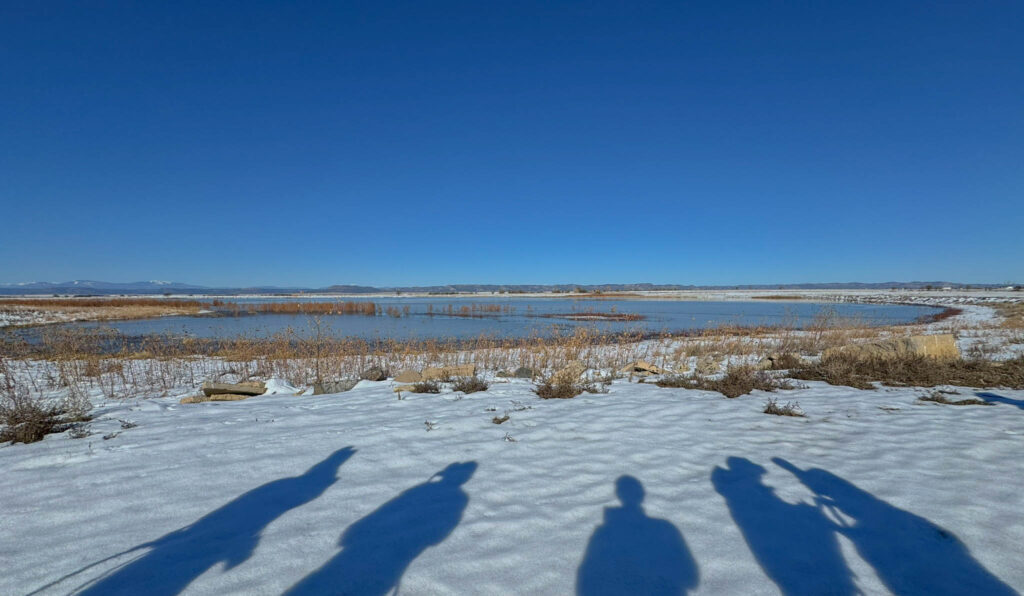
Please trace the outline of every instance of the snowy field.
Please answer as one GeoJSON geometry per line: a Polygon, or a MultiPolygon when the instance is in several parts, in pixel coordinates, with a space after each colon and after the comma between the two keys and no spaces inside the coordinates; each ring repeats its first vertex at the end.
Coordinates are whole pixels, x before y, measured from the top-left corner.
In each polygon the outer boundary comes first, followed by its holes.
{"type": "MultiPolygon", "coordinates": [[[[951,406],[917,401],[924,389],[862,391],[816,383],[776,394],[780,401],[798,400],[808,418],[777,417],[761,413],[768,394],[760,392],[730,400],[711,392],[663,388],[621,379],[605,394],[584,394],[572,400],[539,400],[524,379],[492,384],[486,393],[394,396],[390,382],[362,382],[348,393],[318,396],[279,393],[242,401],[179,405],[177,396],[97,405],[89,438],[52,435],[37,444],[0,446],[0,562],[0,594],[314,594],[572,594],[696,593],[701,594],[1013,594],[1024,589],[1024,391],[984,391],[993,406],[951,406]],[[510,420],[498,426],[491,418],[507,414],[510,420]]],[[[961,389],[954,399],[975,398],[976,390],[961,389]]]]}

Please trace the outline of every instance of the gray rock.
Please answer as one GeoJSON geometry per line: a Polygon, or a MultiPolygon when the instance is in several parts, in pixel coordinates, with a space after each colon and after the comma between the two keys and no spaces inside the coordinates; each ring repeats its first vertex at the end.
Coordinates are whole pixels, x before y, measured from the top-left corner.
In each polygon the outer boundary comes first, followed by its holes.
{"type": "Polygon", "coordinates": [[[387,372],[382,368],[378,366],[373,366],[361,372],[360,378],[364,380],[375,381],[382,381],[387,379],[387,372]]]}
{"type": "Polygon", "coordinates": [[[313,384],[313,395],[331,394],[345,392],[352,389],[360,381],[353,379],[344,379],[346,380],[328,381],[313,384]]]}
{"type": "Polygon", "coordinates": [[[202,392],[207,396],[218,394],[238,394],[251,396],[263,394],[266,390],[264,383],[260,382],[248,382],[233,384],[226,383],[204,382],[202,386],[202,392]]]}

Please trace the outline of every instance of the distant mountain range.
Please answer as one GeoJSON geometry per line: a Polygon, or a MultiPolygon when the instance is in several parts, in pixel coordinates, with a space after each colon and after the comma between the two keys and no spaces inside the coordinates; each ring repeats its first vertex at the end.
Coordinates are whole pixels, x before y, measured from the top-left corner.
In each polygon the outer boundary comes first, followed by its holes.
{"type": "Polygon", "coordinates": [[[740,289],[763,290],[798,290],[813,289],[836,290],[857,289],[878,290],[895,288],[899,289],[956,288],[1003,288],[1013,284],[970,284],[943,281],[915,282],[768,284],[709,286],[640,283],[634,284],[465,284],[428,286],[379,287],[355,285],[333,285],[321,288],[264,286],[246,287],[213,287],[166,281],[146,281],[122,283],[87,280],[76,280],[65,282],[29,282],[0,285],[0,295],[48,294],[95,295],[130,294],[233,294],[237,295],[315,293],[350,294],[391,293],[395,292],[452,294],[480,292],[532,293],[545,292],[565,292],[581,289],[586,291],[621,292],[667,290],[719,290],[740,289]]]}

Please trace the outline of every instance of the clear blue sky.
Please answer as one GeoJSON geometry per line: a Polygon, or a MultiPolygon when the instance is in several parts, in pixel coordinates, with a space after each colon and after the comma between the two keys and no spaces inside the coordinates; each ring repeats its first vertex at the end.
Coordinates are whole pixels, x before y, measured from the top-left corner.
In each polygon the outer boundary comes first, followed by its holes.
{"type": "Polygon", "coordinates": [[[948,279],[969,282],[1024,280],[1024,5],[1014,2],[383,2],[2,2],[0,13],[0,281],[91,279],[122,281],[164,279],[212,285],[276,285],[603,282],[710,284],[948,279]]]}

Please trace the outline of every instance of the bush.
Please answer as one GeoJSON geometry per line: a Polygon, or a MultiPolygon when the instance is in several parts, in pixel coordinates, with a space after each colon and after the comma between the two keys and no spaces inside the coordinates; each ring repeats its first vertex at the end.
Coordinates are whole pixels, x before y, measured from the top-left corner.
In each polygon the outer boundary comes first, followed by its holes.
{"type": "Polygon", "coordinates": [[[864,359],[840,354],[793,372],[791,376],[798,379],[823,381],[835,385],[843,385],[864,389],[873,389],[873,381],[892,386],[911,386],[932,387],[940,385],[950,385],[980,388],[991,387],[1024,388],[1024,357],[1001,362],[985,360],[943,360],[922,356],[905,356],[897,358],[880,358],[864,359]]]}
{"type": "Polygon", "coordinates": [[[436,381],[422,381],[412,385],[411,391],[414,393],[430,393],[435,394],[440,393],[440,384],[436,381]]]}
{"type": "Polygon", "coordinates": [[[661,378],[655,383],[660,387],[665,387],[710,390],[719,392],[729,398],[733,398],[750,393],[756,389],[770,392],[780,389],[793,389],[795,385],[784,379],[778,379],[763,371],[756,370],[748,366],[738,366],[728,368],[722,379],[711,379],[703,376],[687,377],[680,375],[669,375],[661,378]]]}
{"type": "Polygon", "coordinates": [[[483,380],[476,376],[470,377],[463,377],[454,381],[453,388],[454,391],[459,391],[468,394],[480,391],[486,391],[489,386],[486,381],[483,380]]]}
{"type": "Polygon", "coordinates": [[[697,384],[702,388],[718,391],[727,397],[732,398],[751,393],[755,389],[771,392],[780,389],[792,389],[793,385],[785,380],[775,378],[763,371],[759,371],[747,366],[730,367],[722,378],[718,380],[708,380],[697,384]]]}
{"type": "Polygon", "coordinates": [[[805,417],[805,414],[799,406],[798,402],[788,402],[784,405],[779,405],[777,401],[773,398],[770,398],[765,405],[763,413],[781,416],[800,417],[805,417]]]}
{"type": "Polygon", "coordinates": [[[541,399],[568,399],[573,398],[581,394],[584,390],[583,386],[577,383],[554,382],[550,379],[546,379],[536,385],[534,391],[541,399]]]}

